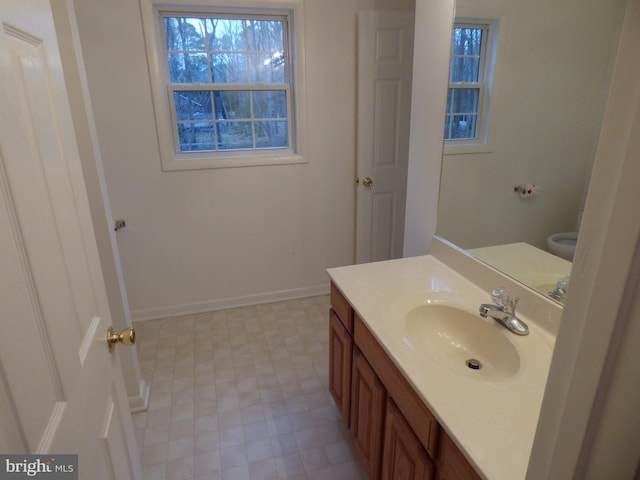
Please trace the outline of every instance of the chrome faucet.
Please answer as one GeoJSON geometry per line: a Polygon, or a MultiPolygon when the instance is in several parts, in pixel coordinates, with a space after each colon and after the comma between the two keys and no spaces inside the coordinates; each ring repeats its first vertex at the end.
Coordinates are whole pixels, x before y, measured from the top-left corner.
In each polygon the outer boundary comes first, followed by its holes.
{"type": "Polygon", "coordinates": [[[549,296],[563,304],[565,300],[569,285],[569,277],[561,277],[558,281],[553,291],[547,293],[549,296]]]}
{"type": "Polygon", "coordinates": [[[528,335],[529,329],[526,323],[516,317],[516,306],[519,300],[518,298],[512,298],[508,291],[502,287],[498,287],[491,292],[492,299],[495,304],[481,304],[479,308],[480,316],[484,318],[490,317],[497,321],[510,331],[518,335],[528,335]]]}

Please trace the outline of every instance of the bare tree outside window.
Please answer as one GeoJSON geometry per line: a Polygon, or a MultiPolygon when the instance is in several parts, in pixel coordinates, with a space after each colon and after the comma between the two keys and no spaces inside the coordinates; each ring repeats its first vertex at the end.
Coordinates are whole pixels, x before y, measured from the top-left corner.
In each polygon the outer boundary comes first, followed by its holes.
{"type": "Polygon", "coordinates": [[[180,152],[281,149],[290,147],[290,110],[291,80],[285,18],[262,18],[258,16],[185,16],[169,15],[163,17],[166,44],[169,85],[180,152]]]}
{"type": "Polygon", "coordinates": [[[485,86],[484,60],[486,48],[487,25],[464,25],[456,24],[453,29],[447,105],[445,129],[445,140],[472,140],[478,138],[479,117],[481,100],[485,86]]]}

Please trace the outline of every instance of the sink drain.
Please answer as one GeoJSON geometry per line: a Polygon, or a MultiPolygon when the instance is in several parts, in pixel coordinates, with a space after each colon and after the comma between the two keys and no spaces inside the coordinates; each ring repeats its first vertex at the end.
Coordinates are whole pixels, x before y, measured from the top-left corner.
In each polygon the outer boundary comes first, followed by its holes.
{"type": "Polygon", "coordinates": [[[482,365],[480,361],[476,359],[468,359],[466,362],[467,367],[474,370],[478,370],[482,368],[482,365]]]}

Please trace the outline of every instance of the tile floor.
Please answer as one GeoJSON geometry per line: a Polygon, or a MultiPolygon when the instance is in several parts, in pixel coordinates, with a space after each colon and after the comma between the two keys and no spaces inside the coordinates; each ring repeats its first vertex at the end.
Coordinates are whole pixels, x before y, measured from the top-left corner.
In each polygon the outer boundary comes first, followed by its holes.
{"type": "Polygon", "coordinates": [[[148,411],[133,417],[146,480],[195,480],[292,479],[300,480],[367,479],[328,391],[328,318],[329,296],[312,298],[136,323],[138,350],[144,377],[152,384],[148,411]]]}

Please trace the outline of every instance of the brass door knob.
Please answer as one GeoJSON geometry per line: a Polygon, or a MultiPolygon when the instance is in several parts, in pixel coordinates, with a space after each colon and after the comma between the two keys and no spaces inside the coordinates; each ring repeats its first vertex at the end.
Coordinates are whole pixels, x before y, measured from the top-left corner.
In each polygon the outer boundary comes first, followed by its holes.
{"type": "Polygon", "coordinates": [[[367,187],[368,188],[372,187],[373,183],[373,181],[370,177],[366,176],[362,181],[363,186],[367,187]]]}
{"type": "Polygon", "coordinates": [[[117,343],[121,343],[127,345],[131,345],[135,344],[135,339],[136,337],[134,328],[127,328],[123,329],[120,333],[116,333],[113,327],[108,327],[106,337],[108,345],[109,352],[113,352],[117,343]]]}

